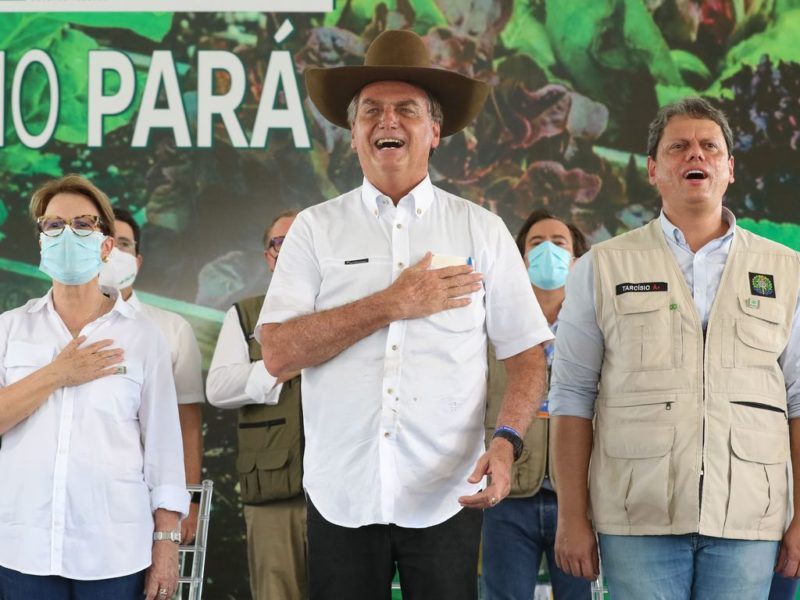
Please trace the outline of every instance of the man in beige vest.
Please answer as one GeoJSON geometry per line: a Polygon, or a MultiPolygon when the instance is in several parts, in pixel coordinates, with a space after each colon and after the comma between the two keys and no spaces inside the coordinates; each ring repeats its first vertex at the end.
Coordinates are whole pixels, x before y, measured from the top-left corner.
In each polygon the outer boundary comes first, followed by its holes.
{"type": "MultiPolygon", "coordinates": [[[[218,408],[239,410],[237,469],[247,531],[247,546],[252,600],[304,600],[308,597],[306,559],[306,505],[301,486],[302,434],[299,391],[300,379],[296,372],[282,378],[274,378],[267,372],[261,359],[261,348],[252,333],[263,302],[264,295],[238,302],[226,312],[207,378],[207,395],[210,403],[218,408]]],[[[296,217],[296,212],[287,212],[278,216],[267,229],[264,236],[264,255],[269,271],[274,271],[283,240],[296,217]]]]}
{"type": "Polygon", "coordinates": [[[767,598],[773,567],[786,576],[797,576],[800,557],[800,524],[794,519],[786,530],[787,470],[791,444],[794,464],[800,464],[799,338],[797,312],[800,266],[796,252],[736,227],[734,214],[722,206],[723,194],[733,179],[732,133],[724,115],[704,100],[694,98],[663,107],[651,124],[648,142],[648,176],[664,202],[660,218],[643,227],[597,245],[575,265],[569,281],[557,339],[550,398],[554,459],[560,504],[555,558],[563,570],[592,580],[599,574],[597,532],[604,573],[614,599],[767,598]]]}

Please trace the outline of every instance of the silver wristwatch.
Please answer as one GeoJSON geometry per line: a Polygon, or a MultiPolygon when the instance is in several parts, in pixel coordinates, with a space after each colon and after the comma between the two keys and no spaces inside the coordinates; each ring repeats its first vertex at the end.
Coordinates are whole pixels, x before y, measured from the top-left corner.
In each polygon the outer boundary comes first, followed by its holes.
{"type": "Polygon", "coordinates": [[[157,531],[153,533],[153,541],[170,541],[180,545],[181,539],[181,534],[179,530],[172,530],[170,531],[157,531]]]}

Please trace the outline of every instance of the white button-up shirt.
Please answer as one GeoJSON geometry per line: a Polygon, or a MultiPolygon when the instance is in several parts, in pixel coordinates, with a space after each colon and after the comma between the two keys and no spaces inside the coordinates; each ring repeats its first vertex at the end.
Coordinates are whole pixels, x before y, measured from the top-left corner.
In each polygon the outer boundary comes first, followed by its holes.
{"type": "MultiPolygon", "coordinates": [[[[86,326],[80,333],[88,337],[85,345],[109,338],[124,351],[124,373],[108,376],[81,385],[57,389],[38,409],[3,435],[0,450],[0,566],[33,575],[54,575],[83,580],[108,578],[135,573],[151,565],[153,511],[160,508],[188,514],[189,497],[185,487],[182,445],[171,365],[165,341],[155,325],[118,297],[112,310],[86,326]]],[[[6,387],[48,365],[73,338],[52,305],[52,293],[0,315],[0,387],[6,387]]]]}
{"type": "Polygon", "coordinates": [[[231,409],[253,404],[273,405],[278,403],[283,384],[277,383],[277,379],[268,373],[263,361],[251,362],[248,343],[242,330],[235,307],[231,307],[225,315],[214,352],[207,378],[206,387],[209,402],[218,408],[231,409]]]}
{"type": "Polygon", "coordinates": [[[189,322],[179,314],[141,302],[134,291],[127,300],[128,304],[158,325],[167,342],[172,365],[172,370],[175,383],[178,404],[195,404],[205,402],[202,378],[202,362],[201,353],[195,335],[189,322]]]}
{"type": "Polygon", "coordinates": [[[361,340],[326,362],[302,371],[302,392],[305,434],[304,486],[321,515],[335,524],[352,527],[375,523],[392,523],[406,527],[426,527],[443,522],[461,509],[457,497],[477,492],[482,486],[465,481],[484,449],[484,420],[487,368],[487,333],[500,359],[508,358],[553,337],[534,297],[521,255],[501,219],[478,205],[435,188],[427,177],[396,205],[365,180],[362,187],[300,213],[285,240],[258,324],[285,321],[297,316],[341,306],[388,288],[405,268],[420,261],[426,252],[472,260],[484,278],[482,289],[471,295],[472,304],[416,319],[399,320],[361,340]]]}

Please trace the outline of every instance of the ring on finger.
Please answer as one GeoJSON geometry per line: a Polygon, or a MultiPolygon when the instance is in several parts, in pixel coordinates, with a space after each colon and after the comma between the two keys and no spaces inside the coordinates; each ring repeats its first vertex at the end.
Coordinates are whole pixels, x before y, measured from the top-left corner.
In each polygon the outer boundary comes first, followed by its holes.
{"type": "Polygon", "coordinates": [[[491,497],[489,501],[490,506],[494,506],[498,503],[498,499],[495,497],[491,497]]]}
{"type": "Polygon", "coordinates": [[[165,597],[168,595],[168,591],[167,588],[159,588],[158,593],[159,596],[165,597]]]}

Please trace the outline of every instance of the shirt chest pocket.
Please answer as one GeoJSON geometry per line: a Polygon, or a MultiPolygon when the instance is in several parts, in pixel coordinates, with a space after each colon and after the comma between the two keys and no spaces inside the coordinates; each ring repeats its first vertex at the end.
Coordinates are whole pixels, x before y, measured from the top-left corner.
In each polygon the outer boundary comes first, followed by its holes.
{"type": "Polygon", "coordinates": [[[485,316],[484,297],[485,293],[483,287],[480,290],[469,295],[471,302],[467,306],[444,310],[430,315],[426,318],[431,325],[438,329],[456,333],[468,331],[482,326],[485,320],[485,316]]]}
{"type": "Polygon", "coordinates": [[[141,365],[134,361],[127,361],[118,367],[120,372],[87,383],[87,403],[101,416],[110,418],[116,421],[128,421],[138,419],[138,412],[141,400],[143,377],[143,371],[141,365]]]}
{"type": "Polygon", "coordinates": [[[366,258],[326,258],[321,262],[322,274],[322,280],[314,308],[319,311],[341,306],[366,297],[387,288],[392,282],[392,270],[391,257],[385,256],[372,257],[366,258]]]}
{"type": "Polygon", "coordinates": [[[723,351],[723,364],[727,367],[749,368],[754,367],[776,367],[779,355],[786,343],[786,331],[783,325],[784,319],[784,310],[780,305],[771,303],[761,298],[755,306],[751,306],[749,298],[739,297],[739,304],[741,311],[736,317],[728,322],[728,326],[724,328],[723,351]]]}
{"type": "Polygon", "coordinates": [[[53,345],[37,344],[21,341],[10,341],[8,345],[3,363],[6,371],[6,384],[12,384],[26,377],[32,373],[51,363],[54,357],[54,349],[53,345]]]}
{"type": "Polygon", "coordinates": [[[618,342],[625,371],[638,371],[670,369],[680,365],[682,361],[682,342],[681,321],[679,313],[670,307],[669,297],[666,292],[648,292],[646,293],[629,293],[615,296],[614,301],[617,322],[618,342]]]}

